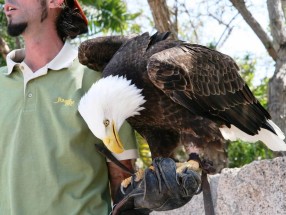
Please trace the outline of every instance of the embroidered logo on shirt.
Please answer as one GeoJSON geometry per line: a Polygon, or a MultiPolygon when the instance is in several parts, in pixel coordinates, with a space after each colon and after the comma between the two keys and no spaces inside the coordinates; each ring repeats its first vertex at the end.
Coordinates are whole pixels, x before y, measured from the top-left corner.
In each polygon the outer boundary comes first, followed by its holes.
{"type": "Polygon", "coordinates": [[[71,99],[64,99],[60,97],[58,97],[56,102],[53,103],[62,103],[66,106],[70,106],[70,107],[74,105],[75,101],[71,99]]]}

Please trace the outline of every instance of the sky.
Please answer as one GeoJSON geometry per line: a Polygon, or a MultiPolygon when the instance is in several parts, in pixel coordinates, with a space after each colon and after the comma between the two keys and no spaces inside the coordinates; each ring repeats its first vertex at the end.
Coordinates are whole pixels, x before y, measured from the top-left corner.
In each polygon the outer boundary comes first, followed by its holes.
{"type": "MultiPolygon", "coordinates": [[[[266,76],[271,77],[275,69],[273,60],[270,58],[263,45],[255,34],[252,30],[246,23],[240,15],[239,15],[233,23],[235,27],[232,32],[230,36],[220,49],[218,50],[224,53],[229,55],[234,58],[244,56],[248,53],[253,55],[257,59],[256,72],[257,74],[254,81],[254,84],[259,84],[261,79],[266,76]]],[[[137,22],[142,25],[142,32],[148,31],[154,34],[155,30],[149,23],[150,23],[146,17],[152,18],[150,10],[148,5],[147,0],[125,0],[127,4],[129,11],[133,12],[143,10],[143,15],[137,22]]],[[[204,23],[203,32],[201,32],[200,45],[206,45],[212,41],[217,41],[224,29],[224,27],[220,26],[217,21],[208,19],[204,23]]],[[[256,0],[247,0],[248,6],[249,4],[249,9],[253,15],[266,31],[269,33],[268,22],[268,14],[266,6],[266,1],[256,0]]],[[[204,8],[199,8],[195,5],[199,0],[188,0],[188,8],[191,12],[197,10],[202,10],[202,13],[205,13],[204,8]]],[[[168,6],[172,5],[171,0],[168,0],[168,6]]],[[[229,19],[228,15],[226,12],[226,19],[229,19]]]]}

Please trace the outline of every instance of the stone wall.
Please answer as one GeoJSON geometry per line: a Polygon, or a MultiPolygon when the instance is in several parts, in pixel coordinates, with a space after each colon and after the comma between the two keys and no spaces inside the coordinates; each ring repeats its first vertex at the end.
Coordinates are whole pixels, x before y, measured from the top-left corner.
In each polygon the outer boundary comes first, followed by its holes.
{"type": "MultiPolygon", "coordinates": [[[[224,169],[221,174],[214,175],[209,177],[215,209],[216,215],[286,215],[286,157],[282,157],[269,160],[256,161],[241,168],[224,169]]],[[[163,212],[152,212],[151,215],[204,215],[203,201],[202,194],[199,194],[192,199],[187,205],[175,210],[163,212]]]]}

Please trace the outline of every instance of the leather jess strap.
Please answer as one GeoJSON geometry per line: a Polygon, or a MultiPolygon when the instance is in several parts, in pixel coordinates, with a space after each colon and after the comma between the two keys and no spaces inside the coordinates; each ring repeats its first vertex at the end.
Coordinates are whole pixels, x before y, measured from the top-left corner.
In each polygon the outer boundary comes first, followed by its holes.
{"type": "Polygon", "coordinates": [[[100,153],[111,161],[113,162],[125,172],[131,175],[134,175],[134,171],[129,169],[116,158],[104,145],[99,144],[95,144],[95,147],[100,153]]]}
{"type": "Polygon", "coordinates": [[[215,215],[214,208],[214,207],[211,194],[210,185],[207,178],[207,173],[203,171],[202,174],[202,181],[203,197],[204,203],[205,215],[215,215]]]}

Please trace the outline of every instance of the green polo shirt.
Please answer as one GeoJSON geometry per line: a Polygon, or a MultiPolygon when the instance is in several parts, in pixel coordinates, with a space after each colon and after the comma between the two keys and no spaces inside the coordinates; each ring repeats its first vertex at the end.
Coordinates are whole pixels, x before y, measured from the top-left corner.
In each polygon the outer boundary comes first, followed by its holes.
{"type": "MultiPolygon", "coordinates": [[[[99,140],[95,138],[78,112],[77,108],[79,100],[94,82],[100,78],[100,73],[88,69],[80,64],[77,59],[77,53],[67,42],[60,53],[47,65],[34,73],[29,68],[23,61],[24,50],[18,50],[9,54],[7,58],[7,67],[0,68],[0,123],[1,127],[0,144],[0,215],[79,215],[84,214],[105,215],[109,213],[111,205],[108,182],[108,171],[105,158],[95,150],[94,144],[102,144],[99,140]]],[[[125,159],[137,158],[134,134],[127,123],[120,131],[123,143],[128,150],[118,158],[125,159]]]]}

